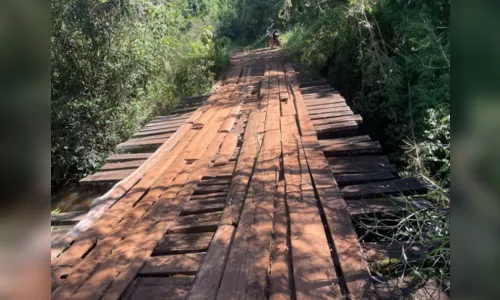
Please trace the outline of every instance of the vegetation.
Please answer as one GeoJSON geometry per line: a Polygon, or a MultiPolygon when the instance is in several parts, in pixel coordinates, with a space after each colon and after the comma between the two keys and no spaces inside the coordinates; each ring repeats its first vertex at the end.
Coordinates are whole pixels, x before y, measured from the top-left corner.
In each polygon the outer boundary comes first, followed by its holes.
{"type": "Polygon", "coordinates": [[[182,0],[164,1],[136,0],[55,0],[51,2],[52,20],[51,45],[52,109],[51,115],[52,131],[52,185],[57,186],[80,178],[97,169],[116,144],[127,138],[153,116],[163,113],[177,103],[182,96],[204,94],[212,86],[215,73],[221,73],[229,63],[228,49],[230,41],[226,38],[218,38],[214,34],[219,26],[219,17],[226,13],[227,7],[216,1],[186,1],[182,0]]]}

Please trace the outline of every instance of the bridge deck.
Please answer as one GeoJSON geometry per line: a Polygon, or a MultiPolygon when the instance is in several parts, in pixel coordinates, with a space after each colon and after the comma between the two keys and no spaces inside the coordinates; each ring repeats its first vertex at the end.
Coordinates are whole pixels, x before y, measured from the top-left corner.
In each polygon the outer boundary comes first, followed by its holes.
{"type": "Polygon", "coordinates": [[[353,299],[376,299],[377,294],[371,278],[369,267],[351,221],[351,214],[398,209],[398,204],[385,198],[396,193],[422,193],[426,190],[416,179],[400,179],[386,156],[380,155],[380,145],[366,136],[355,134],[362,117],[353,114],[339,95],[325,86],[300,88],[296,73],[290,65],[284,65],[275,59],[262,66],[251,60],[243,60],[230,71],[224,84],[203,103],[166,141],[145,164],[142,176],[127,188],[109,195],[106,199],[109,208],[81,221],[65,238],[72,243],[62,254],[52,260],[52,299],[265,299],[343,299],[347,296],[353,299]]]}

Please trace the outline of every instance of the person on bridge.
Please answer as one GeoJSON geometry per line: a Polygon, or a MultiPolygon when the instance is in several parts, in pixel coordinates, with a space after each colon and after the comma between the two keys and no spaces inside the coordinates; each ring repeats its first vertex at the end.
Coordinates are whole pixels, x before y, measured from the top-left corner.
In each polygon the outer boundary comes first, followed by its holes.
{"type": "Polygon", "coordinates": [[[274,28],[274,21],[272,21],[271,26],[267,28],[266,34],[269,38],[267,43],[268,47],[274,48],[276,46],[281,47],[281,43],[278,38],[279,34],[278,30],[274,28]]]}

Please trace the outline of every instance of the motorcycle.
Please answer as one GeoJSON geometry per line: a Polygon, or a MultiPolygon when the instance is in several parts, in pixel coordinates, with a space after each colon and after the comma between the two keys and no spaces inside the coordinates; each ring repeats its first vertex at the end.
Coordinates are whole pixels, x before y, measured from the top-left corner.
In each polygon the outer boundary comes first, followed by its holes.
{"type": "Polygon", "coordinates": [[[282,48],[282,46],[281,42],[279,38],[279,31],[277,30],[275,30],[272,35],[273,36],[269,38],[267,43],[268,47],[272,48],[273,50],[277,45],[277,47],[282,48]]]}

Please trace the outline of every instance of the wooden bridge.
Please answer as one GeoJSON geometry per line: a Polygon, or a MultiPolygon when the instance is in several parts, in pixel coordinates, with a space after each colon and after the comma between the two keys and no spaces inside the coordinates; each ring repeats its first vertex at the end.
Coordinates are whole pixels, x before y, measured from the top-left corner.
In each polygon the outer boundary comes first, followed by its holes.
{"type": "MultiPolygon", "coordinates": [[[[399,210],[402,204],[387,197],[392,195],[426,193],[427,188],[414,178],[399,178],[395,167],[382,152],[380,143],[356,132],[362,117],[353,113],[340,95],[324,83],[316,82],[301,85],[292,66],[284,63],[277,51],[262,51],[234,57],[234,66],[221,86],[199,106],[182,117],[159,117],[138,134],[163,134],[154,154],[122,156],[123,162],[139,160],[130,173],[108,193],[95,201],[91,211],[66,234],[53,240],[52,275],[52,299],[367,299],[386,298],[382,286],[373,282],[368,262],[381,253],[390,253],[383,245],[360,245],[351,219],[352,215],[399,210]]],[[[436,290],[437,299],[445,296],[436,290]]]]}

